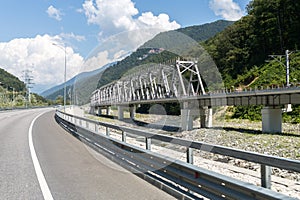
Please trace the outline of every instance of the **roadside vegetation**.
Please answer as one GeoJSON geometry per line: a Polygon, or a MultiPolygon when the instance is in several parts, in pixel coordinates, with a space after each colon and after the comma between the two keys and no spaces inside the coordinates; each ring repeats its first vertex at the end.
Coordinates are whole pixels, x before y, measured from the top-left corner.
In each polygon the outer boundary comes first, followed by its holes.
{"type": "MultiPolygon", "coordinates": [[[[224,83],[226,88],[238,90],[250,90],[282,87],[286,87],[286,63],[285,50],[291,51],[290,58],[290,82],[291,86],[299,86],[300,80],[300,53],[298,50],[300,43],[299,37],[300,33],[300,2],[289,0],[272,0],[268,1],[260,0],[252,0],[247,7],[248,15],[236,22],[214,37],[204,42],[204,46],[213,58],[217,65],[222,75],[224,83]]],[[[228,113],[231,113],[226,117],[230,118],[247,119],[252,121],[261,120],[260,110],[261,106],[241,107],[229,107],[228,113]]],[[[285,122],[296,123],[300,122],[300,110],[299,105],[294,105],[292,113],[283,113],[283,119],[285,122]]]]}
{"type": "Polygon", "coordinates": [[[61,98],[57,98],[57,100],[55,101],[50,101],[35,93],[31,93],[30,96],[30,101],[28,95],[28,91],[24,82],[20,81],[18,78],[11,74],[0,68],[0,110],[5,109],[23,108],[28,107],[45,106],[61,104],[61,98]]]}

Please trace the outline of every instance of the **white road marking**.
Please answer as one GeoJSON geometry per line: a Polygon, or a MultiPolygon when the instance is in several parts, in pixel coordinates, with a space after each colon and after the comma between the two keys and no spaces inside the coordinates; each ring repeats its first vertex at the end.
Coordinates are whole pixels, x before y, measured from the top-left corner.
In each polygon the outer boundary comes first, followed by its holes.
{"type": "Polygon", "coordinates": [[[53,200],[53,197],[51,193],[45,178],[38,160],[33,143],[32,136],[32,129],[35,122],[37,118],[39,118],[43,113],[42,113],[35,117],[31,123],[28,134],[29,141],[29,145],[31,156],[34,166],[35,170],[43,196],[45,200],[53,200]]]}

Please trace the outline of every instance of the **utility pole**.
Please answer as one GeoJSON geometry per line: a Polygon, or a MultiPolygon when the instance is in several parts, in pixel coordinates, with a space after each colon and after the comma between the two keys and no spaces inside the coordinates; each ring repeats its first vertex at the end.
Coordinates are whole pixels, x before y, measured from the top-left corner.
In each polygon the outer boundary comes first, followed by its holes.
{"type": "Polygon", "coordinates": [[[278,62],[282,64],[286,69],[286,87],[290,87],[290,81],[289,83],[290,75],[290,67],[289,56],[294,52],[292,52],[288,50],[286,50],[285,53],[285,55],[268,55],[277,61],[278,62]],[[285,65],[282,61],[282,57],[286,56],[284,57],[286,57],[286,63],[285,65]]]}
{"type": "Polygon", "coordinates": [[[286,50],[286,86],[289,87],[290,87],[289,78],[290,73],[289,70],[289,55],[293,52],[289,52],[289,50],[286,50]]]}
{"type": "Polygon", "coordinates": [[[67,96],[66,92],[67,94],[66,89],[66,82],[67,66],[67,58],[66,45],[64,42],[63,45],[58,44],[54,43],[51,44],[55,46],[56,46],[62,50],[64,51],[64,95],[63,100],[64,98],[63,102],[64,106],[64,113],[66,110],[66,94],[67,96]]]}
{"type": "Polygon", "coordinates": [[[31,81],[33,80],[33,76],[31,75],[32,71],[31,71],[27,69],[23,71],[24,73],[24,80],[26,87],[26,108],[27,108],[29,103],[30,106],[31,103],[31,99],[30,101],[31,97],[30,90],[31,89],[33,84],[35,84],[31,81]]]}

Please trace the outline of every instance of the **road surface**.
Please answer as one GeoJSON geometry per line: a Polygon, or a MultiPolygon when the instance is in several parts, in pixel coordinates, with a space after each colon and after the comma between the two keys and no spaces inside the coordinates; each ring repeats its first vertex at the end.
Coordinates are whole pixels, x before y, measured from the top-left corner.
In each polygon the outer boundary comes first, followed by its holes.
{"type": "Polygon", "coordinates": [[[0,199],[60,199],[98,199],[174,199],[174,198],[120,167],[94,151],[85,145],[68,133],[57,124],[54,119],[54,110],[48,109],[34,109],[32,110],[25,110],[4,112],[0,112],[0,199]]]}

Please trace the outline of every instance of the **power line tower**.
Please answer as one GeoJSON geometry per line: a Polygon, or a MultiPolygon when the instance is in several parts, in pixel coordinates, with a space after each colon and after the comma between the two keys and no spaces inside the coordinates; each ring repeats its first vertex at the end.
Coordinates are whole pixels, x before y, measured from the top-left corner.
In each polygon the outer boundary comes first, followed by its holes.
{"type": "Polygon", "coordinates": [[[27,69],[23,71],[24,75],[24,80],[26,87],[26,109],[31,103],[31,96],[30,89],[31,89],[33,84],[35,84],[31,81],[33,81],[32,71],[31,71],[27,69]]]}

